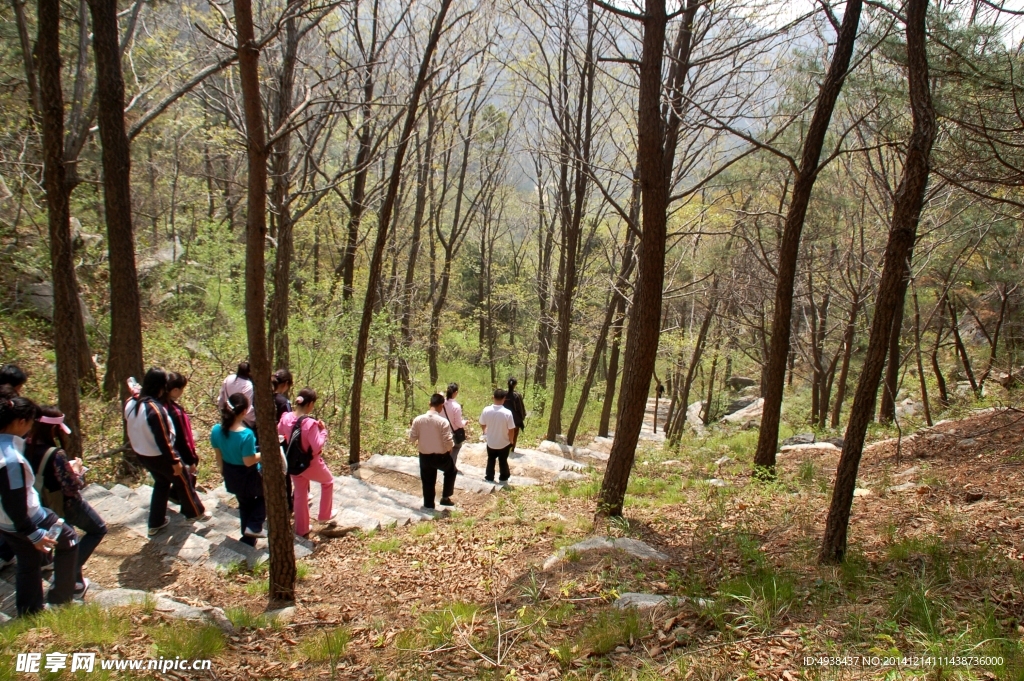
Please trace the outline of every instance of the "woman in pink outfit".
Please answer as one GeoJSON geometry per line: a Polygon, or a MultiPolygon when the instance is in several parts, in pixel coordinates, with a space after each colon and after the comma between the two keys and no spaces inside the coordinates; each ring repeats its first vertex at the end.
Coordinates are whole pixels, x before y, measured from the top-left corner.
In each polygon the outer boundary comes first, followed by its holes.
{"type": "Polygon", "coordinates": [[[305,537],[310,532],[309,504],[309,486],[311,481],[320,483],[321,491],[318,518],[322,523],[333,518],[333,477],[322,457],[322,450],[327,438],[327,431],[323,421],[311,417],[317,398],[316,392],[310,388],[303,388],[294,400],[294,410],[283,414],[278,425],[278,431],[287,443],[291,438],[294,428],[301,427],[301,443],[303,448],[312,454],[312,460],[308,468],[300,474],[291,476],[294,490],[295,533],[305,537]]]}

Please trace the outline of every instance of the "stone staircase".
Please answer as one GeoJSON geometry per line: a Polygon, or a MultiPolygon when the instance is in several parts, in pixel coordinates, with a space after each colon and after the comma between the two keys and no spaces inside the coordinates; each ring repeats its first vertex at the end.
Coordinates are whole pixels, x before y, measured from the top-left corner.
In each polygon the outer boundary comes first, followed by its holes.
{"type": "MultiPolygon", "coordinates": [[[[240,542],[241,529],[235,499],[222,486],[199,495],[212,518],[205,522],[185,519],[171,503],[168,508],[169,525],[156,536],[148,538],[148,517],[152,487],[145,484],[133,489],[119,484],[108,489],[94,483],[82,490],[82,495],[98,512],[110,529],[122,527],[143,538],[165,555],[192,564],[200,564],[213,570],[224,569],[243,563],[251,567],[268,557],[267,539],[258,539],[256,548],[240,542]]],[[[435,514],[422,510],[422,501],[419,497],[347,476],[337,476],[334,488],[334,507],[338,514],[335,519],[338,526],[357,527],[367,532],[391,525],[401,526],[434,518],[435,514]]],[[[15,566],[0,570],[0,621],[15,614],[15,566]]],[[[311,554],[315,544],[299,536],[294,536],[295,555],[298,560],[311,554]]],[[[312,484],[310,496],[311,518],[315,518],[319,502],[320,485],[312,484]]],[[[89,593],[102,592],[97,585],[89,593]]]]}

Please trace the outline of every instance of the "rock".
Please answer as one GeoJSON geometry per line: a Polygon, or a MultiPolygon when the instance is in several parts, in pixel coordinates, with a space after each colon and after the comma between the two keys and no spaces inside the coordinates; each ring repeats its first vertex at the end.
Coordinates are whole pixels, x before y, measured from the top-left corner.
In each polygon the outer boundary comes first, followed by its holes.
{"type": "Polygon", "coordinates": [[[727,456],[723,456],[718,459],[714,462],[716,466],[720,466],[724,465],[733,461],[732,457],[727,456]]]}
{"type": "Polygon", "coordinates": [[[985,496],[983,492],[977,491],[967,491],[964,496],[965,502],[969,504],[978,502],[982,500],[985,496]]]}
{"type": "Polygon", "coordinates": [[[226,616],[223,610],[214,606],[210,606],[202,609],[207,619],[213,623],[224,632],[229,634],[234,632],[234,627],[231,622],[226,616]]]}
{"type": "Polygon", "coordinates": [[[681,463],[680,461],[676,460],[667,460],[662,462],[661,461],[661,465],[666,466],[671,466],[680,465],[681,463]]]}
{"type": "MultiPolygon", "coordinates": [[[[23,302],[37,315],[48,321],[53,322],[54,306],[54,295],[52,283],[48,281],[21,284],[23,302]]],[[[85,326],[93,326],[95,322],[84,301],[79,294],[79,302],[85,326]]]]}
{"type": "Polygon", "coordinates": [[[620,645],[615,648],[614,652],[619,653],[628,653],[630,649],[625,646],[620,645]]]}
{"type": "Polygon", "coordinates": [[[976,440],[973,438],[964,438],[958,442],[958,447],[963,448],[968,448],[972,447],[976,445],[976,440]]]}
{"type": "Polygon", "coordinates": [[[562,442],[544,440],[537,446],[537,450],[542,452],[559,456],[563,456],[572,455],[573,451],[572,447],[562,442]]]}
{"type": "Polygon", "coordinates": [[[784,446],[779,450],[783,453],[788,453],[805,452],[822,454],[825,453],[835,453],[842,450],[829,442],[815,442],[808,444],[796,444],[784,446]]]}
{"type": "Polygon", "coordinates": [[[746,427],[759,424],[763,412],[764,398],[759,398],[746,407],[732,414],[727,415],[720,420],[723,422],[737,424],[746,427]]]}
{"type": "Polygon", "coordinates": [[[177,557],[191,564],[194,564],[209,557],[212,542],[196,534],[190,534],[177,552],[177,557]]]}
{"type": "Polygon", "coordinates": [[[842,450],[845,442],[843,438],[839,437],[835,437],[831,438],[828,438],[823,441],[833,445],[839,449],[842,450]]]}
{"type": "Polygon", "coordinates": [[[871,489],[861,488],[856,488],[853,493],[853,497],[864,497],[871,496],[872,494],[871,489]]]}
{"type": "Polygon", "coordinates": [[[601,437],[595,437],[589,446],[589,449],[593,452],[599,452],[605,454],[610,454],[613,441],[613,438],[601,437]]]}
{"type": "Polygon", "coordinates": [[[710,486],[721,488],[726,487],[728,483],[726,481],[716,478],[706,480],[706,483],[710,486]]]}
{"type": "Polygon", "coordinates": [[[885,489],[887,492],[894,493],[900,493],[905,492],[912,491],[916,490],[918,486],[916,482],[909,481],[899,485],[891,486],[885,489]]]}
{"type": "Polygon", "coordinates": [[[585,474],[574,471],[561,471],[555,475],[553,479],[556,481],[578,481],[588,479],[585,474]]]}
{"type": "Polygon", "coordinates": [[[746,397],[741,397],[729,403],[725,411],[726,415],[734,413],[751,405],[758,399],[756,396],[748,396],[746,397]]]}
{"type": "Polygon", "coordinates": [[[669,601],[669,596],[628,592],[620,595],[618,599],[613,603],[613,607],[620,609],[633,608],[640,610],[649,610],[661,606],[669,601]]]}
{"type": "Polygon", "coordinates": [[[917,406],[913,399],[908,398],[900,402],[896,407],[895,412],[897,416],[913,416],[916,412],[917,406]]]}
{"type": "Polygon", "coordinates": [[[567,441],[565,435],[561,434],[556,434],[555,440],[558,444],[567,445],[567,441]]]}
{"type": "Polygon", "coordinates": [[[701,417],[701,411],[703,408],[703,401],[698,401],[688,406],[686,413],[686,423],[699,435],[705,433],[705,425],[701,417]]]}
{"type": "Polygon", "coordinates": [[[326,538],[340,538],[357,531],[361,529],[359,526],[353,525],[347,525],[343,526],[335,525],[327,525],[317,530],[317,534],[326,538]]]}
{"type": "Polygon", "coordinates": [[[914,466],[894,475],[895,478],[900,479],[909,478],[917,475],[921,472],[919,467],[914,466]]]}
{"type": "Polygon", "coordinates": [[[669,556],[655,549],[642,541],[630,538],[593,537],[568,547],[564,547],[547,559],[543,565],[543,569],[547,570],[553,567],[562,560],[568,552],[582,553],[595,550],[603,550],[614,549],[621,550],[633,556],[644,560],[661,561],[667,561],[669,556]]]}
{"type": "Polygon", "coordinates": [[[753,386],[757,384],[757,381],[749,377],[737,376],[731,376],[726,382],[730,389],[734,390],[734,391],[753,386]]]}
{"type": "Polygon", "coordinates": [[[794,435],[782,441],[782,446],[805,444],[809,444],[814,443],[816,438],[814,433],[807,433],[803,434],[794,435]]]}
{"type": "Polygon", "coordinates": [[[295,606],[290,606],[279,609],[270,610],[265,613],[267,618],[273,622],[284,625],[292,623],[294,621],[297,611],[295,606]]]}

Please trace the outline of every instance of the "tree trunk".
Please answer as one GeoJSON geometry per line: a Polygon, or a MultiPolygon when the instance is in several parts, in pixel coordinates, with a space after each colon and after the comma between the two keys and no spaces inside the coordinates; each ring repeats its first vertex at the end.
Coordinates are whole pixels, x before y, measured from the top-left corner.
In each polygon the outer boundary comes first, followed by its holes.
{"type": "MultiPolygon", "coordinates": [[[[889,353],[883,385],[878,421],[882,423],[893,423],[896,415],[895,411],[896,401],[899,385],[899,373],[901,362],[901,355],[900,342],[906,295],[910,274],[909,269],[903,276],[901,284],[902,288],[898,295],[897,307],[894,311],[893,326],[890,332],[889,345],[889,353]]],[[[912,252],[908,258],[912,258],[912,252]]]]}
{"type": "Polygon", "coordinates": [[[270,565],[268,598],[271,604],[294,601],[296,569],[294,551],[294,535],[288,509],[283,459],[277,455],[277,434],[265,320],[265,264],[267,169],[268,150],[266,143],[259,82],[259,53],[254,34],[251,0],[233,0],[237,35],[239,79],[241,86],[247,143],[248,177],[245,288],[245,305],[249,358],[252,370],[258,435],[264,446],[265,455],[262,459],[264,492],[269,530],[270,565]]]}
{"type": "MultiPolygon", "coordinates": [[[[688,366],[687,373],[680,391],[679,404],[676,416],[677,423],[673,424],[671,430],[668,435],[673,442],[678,442],[683,430],[689,405],[689,397],[705,345],[710,326],[713,320],[717,304],[717,297],[713,297],[708,307],[702,322],[690,361],[688,366]]],[[[717,285],[717,280],[714,281],[711,295],[715,296],[717,285]]]]}
{"type": "Polygon", "coordinates": [[[88,0],[93,26],[93,48],[95,53],[99,129],[102,146],[104,201],[109,257],[110,310],[110,338],[106,373],[102,389],[107,400],[118,394],[122,401],[130,397],[126,379],[133,376],[141,377],[143,370],[143,346],[139,291],[131,210],[130,177],[130,150],[124,122],[124,83],[122,75],[116,0],[88,0]]]}
{"type": "Polygon", "coordinates": [[[915,352],[921,395],[922,404],[926,422],[929,427],[933,425],[925,376],[921,348],[921,326],[919,305],[917,293],[915,285],[912,292],[914,307],[914,330],[915,352]]]}
{"type": "Polygon", "coordinates": [[[64,132],[64,108],[61,84],[61,64],[59,36],[60,4],[58,0],[38,0],[35,62],[38,66],[40,109],[43,143],[44,185],[46,193],[54,299],[53,331],[59,405],[72,432],[67,438],[66,449],[70,457],[82,457],[79,394],[78,336],[73,330],[84,327],[75,278],[70,222],[69,198],[67,194],[63,150],[64,132]]]}
{"type": "Polygon", "coordinates": [[[895,196],[891,229],[889,234],[864,366],[856,391],[842,454],[837,468],[836,479],[819,559],[823,563],[841,562],[846,556],[848,527],[856,479],[867,427],[872,416],[896,310],[900,291],[905,291],[904,279],[909,271],[908,257],[912,254],[929,175],[930,155],[937,125],[929,91],[925,25],[928,0],[908,0],[906,11],[908,74],[913,127],[908,143],[901,181],[895,196]]]}
{"type": "Polygon", "coordinates": [[[386,195],[381,207],[376,238],[369,268],[368,281],[361,319],[353,368],[353,378],[350,409],[350,435],[349,464],[358,464],[360,460],[361,414],[361,400],[370,328],[387,236],[399,189],[404,158],[415,126],[419,101],[430,76],[430,64],[444,25],[444,21],[453,0],[442,0],[429,37],[407,109],[403,128],[396,148],[386,195]]]}
{"type": "Polygon", "coordinates": [[[958,318],[955,305],[951,297],[947,301],[950,314],[951,328],[953,335],[956,349],[973,392],[978,397],[980,392],[974,373],[969,356],[965,345],[960,334],[958,318]]]}
{"type": "Polygon", "coordinates": [[[625,302],[624,298],[619,298],[616,305],[615,319],[612,330],[612,341],[610,346],[605,394],[599,424],[598,433],[599,437],[608,437],[610,430],[610,421],[612,409],[615,402],[616,387],[619,371],[620,343],[625,316],[625,302]]]}
{"type": "Polygon", "coordinates": [[[553,220],[547,220],[544,201],[546,190],[544,185],[543,166],[538,158],[534,160],[538,181],[538,258],[537,287],[540,317],[538,327],[538,354],[534,372],[534,384],[546,389],[550,350],[553,333],[553,322],[550,309],[551,264],[553,241],[553,220]]]}
{"type": "Polygon", "coordinates": [[[662,74],[667,20],[665,0],[645,0],[645,15],[643,21],[643,43],[640,67],[638,115],[639,180],[641,187],[643,224],[638,253],[638,273],[628,325],[624,365],[630,369],[624,372],[616,432],[600,493],[597,511],[599,515],[620,516],[640,434],[657,353],[662,303],[669,191],[673,155],[665,146],[665,128],[661,113],[662,74]]]}
{"type": "Polygon", "coordinates": [[[763,377],[764,407],[754,461],[756,470],[773,476],[781,413],[787,360],[790,348],[790,333],[794,285],[801,234],[811,194],[818,174],[820,157],[835,105],[847,75],[856,40],[863,0],[848,0],[829,69],[820,88],[817,102],[804,144],[800,166],[796,175],[779,251],[775,300],[770,346],[763,377]]]}
{"type": "Polygon", "coordinates": [[[936,331],[936,339],[931,354],[931,364],[936,380],[939,393],[939,403],[942,408],[948,407],[950,402],[946,382],[939,363],[938,354],[942,344],[946,305],[946,296],[945,293],[938,307],[938,328],[936,331]]]}
{"type": "MultiPolygon", "coordinates": [[[[270,312],[268,344],[271,368],[290,368],[290,347],[288,333],[290,287],[290,271],[294,248],[294,222],[291,211],[291,204],[289,174],[291,161],[290,150],[291,133],[284,133],[277,141],[271,151],[272,178],[271,203],[277,222],[277,245],[273,274],[274,290],[270,305],[270,312]]],[[[277,131],[284,125],[291,113],[294,87],[294,76],[299,40],[295,19],[291,17],[285,21],[282,47],[283,51],[276,98],[272,120],[272,128],[277,131]]]]}

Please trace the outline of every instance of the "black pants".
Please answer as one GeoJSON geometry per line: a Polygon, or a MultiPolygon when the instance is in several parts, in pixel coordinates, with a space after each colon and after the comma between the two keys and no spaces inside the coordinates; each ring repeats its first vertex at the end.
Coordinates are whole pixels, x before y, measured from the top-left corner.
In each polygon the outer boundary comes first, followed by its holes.
{"type": "Polygon", "coordinates": [[[456,475],[455,464],[449,453],[441,453],[427,454],[419,453],[419,462],[425,508],[434,508],[435,490],[438,470],[443,472],[442,498],[450,497],[454,491],[456,475]]]}
{"type": "Polygon", "coordinates": [[[101,517],[84,499],[72,497],[65,497],[64,512],[65,521],[69,524],[80,529],[84,532],[79,538],[76,580],[82,582],[82,568],[107,533],[108,529],[101,517]]]}
{"type": "Polygon", "coordinates": [[[238,503],[240,523],[242,534],[240,541],[254,547],[257,539],[245,535],[246,530],[258,533],[262,531],[266,516],[266,509],[262,486],[262,477],[255,465],[251,466],[238,465],[224,462],[222,470],[226,490],[235,495],[238,503]]]}
{"type": "MultiPolygon", "coordinates": [[[[16,590],[16,608],[18,616],[30,615],[44,610],[44,600],[41,569],[48,556],[36,548],[26,534],[2,532],[4,540],[13,550],[17,557],[16,590]]],[[[47,598],[50,603],[57,605],[70,602],[74,596],[78,555],[78,538],[70,524],[65,523],[59,535],[53,558],[54,568],[53,577],[54,581],[47,598]]],[[[46,517],[38,526],[47,531],[58,519],[57,515],[45,508],[46,517]]]]}
{"type": "Polygon", "coordinates": [[[500,471],[500,481],[507,481],[510,477],[510,471],[508,463],[508,458],[512,444],[503,448],[495,449],[487,447],[487,454],[488,458],[485,473],[485,478],[489,481],[494,481],[495,465],[497,459],[500,471]]]}
{"type": "Polygon", "coordinates": [[[185,517],[191,519],[203,515],[205,509],[192,486],[189,473],[183,469],[179,475],[175,473],[170,459],[164,456],[139,456],[138,458],[142,464],[151,474],[154,480],[153,490],[148,524],[150,528],[161,526],[166,519],[167,504],[172,487],[181,506],[180,511],[185,517]]]}

